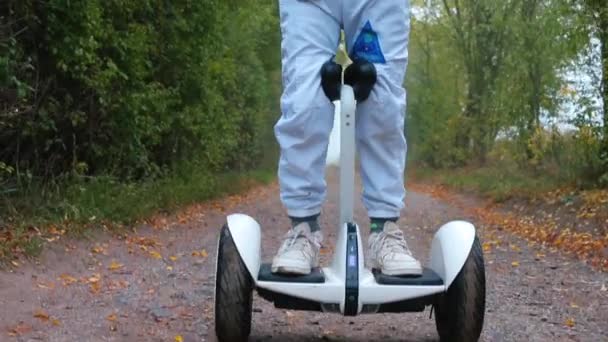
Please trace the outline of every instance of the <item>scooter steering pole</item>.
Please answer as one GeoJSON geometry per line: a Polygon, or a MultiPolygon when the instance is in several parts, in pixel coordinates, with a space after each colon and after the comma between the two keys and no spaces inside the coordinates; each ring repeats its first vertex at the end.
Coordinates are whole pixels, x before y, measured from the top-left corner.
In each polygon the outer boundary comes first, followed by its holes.
{"type": "Polygon", "coordinates": [[[340,115],[340,161],[339,172],[340,176],[339,180],[340,192],[339,198],[340,204],[340,221],[339,227],[343,227],[345,223],[352,223],[354,220],[353,215],[355,179],[355,152],[356,148],[355,137],[355,122],[356,104],[355,95],[352,87],[343,83],[341,90],[340,106],[336,106],[336,111],[341,111],[334,115],[340,115]]]}

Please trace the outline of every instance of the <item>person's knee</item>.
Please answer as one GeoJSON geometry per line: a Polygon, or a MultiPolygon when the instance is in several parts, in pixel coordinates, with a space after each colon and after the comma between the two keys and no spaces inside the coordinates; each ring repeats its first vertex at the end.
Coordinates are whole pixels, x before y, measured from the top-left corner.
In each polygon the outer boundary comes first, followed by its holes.
{"type": "Polygon", "coordinates": [[[404,133],[404,117],[405,103],[392,93],[381,91],[376,91],[365,104],[361,106],[361,110],[358,112],[359,120],[357,132],[358,139],[367,141],[390,140],[401,139],[404,133]]]}
{"type": "Polygon", "coordinates": [[[403,71],[398,68],[388,66],[384,64],[377,66],[377,82],[368,100],[360,104],[359,120],[362,122],[359,132],[364,138],[381,138],[390,139],[403,135],[406,106],[406,92],[403,83],[403,71]]]}
{"type": "Polygon", "coordinates": [[[314,108],[323,106],[327,106],[331,103],[325,96],[321,87],[321,78],[320,74],[322,66],[326,61],[325,55],[306,55],[295,58],[284,66],[283,77],[282,110],[283,115],[287,115],[298,114],[310,108],[314,108]]]}
{"type": "Polygon", "coordinates": [[[287,149],[291,148],[302,149],[306,149],[318,145],[322,146],[327,144],[333,123],[333,112],[330,104],[317,101],[316,99],[300,99],[299,101],[288,106],[275,126],[275,133],[281,146],[287,149]]]}

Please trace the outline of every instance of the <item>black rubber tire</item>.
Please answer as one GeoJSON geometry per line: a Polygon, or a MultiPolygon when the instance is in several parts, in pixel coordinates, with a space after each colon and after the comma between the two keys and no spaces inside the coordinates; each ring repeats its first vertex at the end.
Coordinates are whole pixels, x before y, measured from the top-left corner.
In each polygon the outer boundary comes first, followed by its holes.
{"type": "Polygon", "coordinates": [[[469,255],[463,267],[446,293],[436,297],[434,307],[436,325],[441,342],[467,342],[478,341],[483,327],[485,308],[485,272],[482,248],[478,238],[476,237],[469,255]]]}
{"type": "Polygon", "coordinates": [[[215,296],[215,330],[217,338],[220,342],[229,341],[247,341],[251,331],[252,308],[253,292],[253,281],[248,271],[237,250],[228,228],[224,225],[220,234],[217,261],[215,296]]]}

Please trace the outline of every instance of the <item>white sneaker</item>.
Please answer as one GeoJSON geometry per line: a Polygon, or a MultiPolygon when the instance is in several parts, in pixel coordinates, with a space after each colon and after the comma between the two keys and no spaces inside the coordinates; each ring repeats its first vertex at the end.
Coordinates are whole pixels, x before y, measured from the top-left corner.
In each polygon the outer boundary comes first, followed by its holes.
{"type": "Polygon", "coordinates": [[[319,252],[322,241],[322,236],[319,230],[311,234],[310,226],[306,221],[297,225],[287,233],[284,241],[277,254],[273,259],[271,270],[274,273],[291,274],[305,275],[310,274],[312,268],[318,267],[319,261],[319,252]]]}
{"type": "Polygon", "coordinates": [[[374,269],[380,269],[383,274],[388,275],[422,275],[422,268],[420,262],[414,258],[407,245],[403,233],[393,221],[387,221],[384,225],[382,232],[370,234],[368,242],[369,252],[370,267],[374,269]]]}

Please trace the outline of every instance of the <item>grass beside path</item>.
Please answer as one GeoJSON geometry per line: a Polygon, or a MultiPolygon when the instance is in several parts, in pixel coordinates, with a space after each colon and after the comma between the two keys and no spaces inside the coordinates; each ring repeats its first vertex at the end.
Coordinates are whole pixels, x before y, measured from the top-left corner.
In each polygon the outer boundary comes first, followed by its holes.
{"type": "Polygon", "coordinates": [[[452,188],[463,191],[471,191],[489,197],[495,201],[500,202],[507,200],[514,197],[522,198],[526,198],[541,194],[560,188],[568,187],[568,184],[564,184],[558,180],[547,175],[541,174],[532,174],[521,171],[513,172],[515,171],[495,166],[491,166],[475,168],[471,167],[454,169],[447,169],[439,170],[423,167],[416,166],[411,168],[408,175],[412,180],[446,185],[452,188]]]}
{"type": "Polygon", "coordinates": [[[45,241],[57,234],[66,234],[78,235],[95,228],[120,228],[138,221],[159,212],[170,212],[187,205],[243,191],[255,185],[268,183],[275,179],[276,169],[268,168],[248,172],[213,174],[201,170],[191,169],[165,178],[140,182],[123,183],[108,177],[74,179],[55,183],[54,188],[30,186],[26,192],[17,196],[8,196],[0,197],[0,263],[5,263],[19,255],[36,256],[41,252],[45,241]]]}

